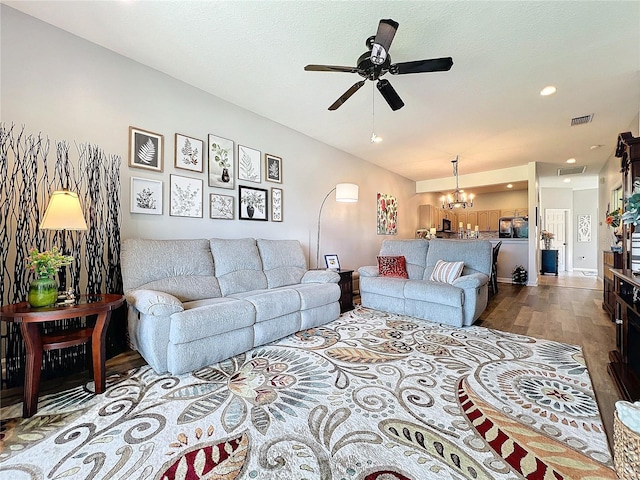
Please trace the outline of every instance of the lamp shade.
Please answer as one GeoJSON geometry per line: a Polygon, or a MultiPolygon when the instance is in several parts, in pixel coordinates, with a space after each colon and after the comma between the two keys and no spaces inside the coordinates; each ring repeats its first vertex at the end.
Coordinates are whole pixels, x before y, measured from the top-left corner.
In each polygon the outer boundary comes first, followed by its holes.
{"type": "Polygon", "coordinates": [[[66,190],[53,192],[50,198],[42,221],[40,225],[40,229],[55,230],[87,230],[87,225],[84,218],[79,199],[77,194],[66,190]]]}
{"type": "Polygon", "coordinates": [[[358,185],[350,183],[341,183],[336,185],[336,196],[335,198],[337,202],[348,202],[352,203],[358,201],[358,197],[359,189],[358,185]]]}

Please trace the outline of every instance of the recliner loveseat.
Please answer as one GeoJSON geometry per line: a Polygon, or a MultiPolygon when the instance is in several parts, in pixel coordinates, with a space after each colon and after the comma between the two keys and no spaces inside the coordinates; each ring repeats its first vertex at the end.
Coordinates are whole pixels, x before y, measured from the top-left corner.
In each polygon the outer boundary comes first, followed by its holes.
{"type": "Polygon", "coordinates": [[[123,242],[121,256],[124,291],[128,305],[128,328],[131,344],[157,373],[182,374],[214,363],[296,332],[327,323],[340,317],[338,276],[337,272],[308,270],[300,242],[294,240],[213,239],[170,240],[128,239],[123,242]]]}
{"type": "Polygon", "coordinates": [[[405,257],[407,278],[380,275],[378,266],[359,267],[361,304],[365,307],[397,314],[402,314],[459,327],[471,325],[476,321],[487,306],[488,298],[488,283],[491,275],[492,259],[492,247],[490,241],[476,240],[415,239],[417,240],[386,240],[382,243],[379,256],[386,257],[405,257]],[[439,260],[464,263],[460,276],[449,283],[441,281],[432,281],[431,276],[439,260]]]}

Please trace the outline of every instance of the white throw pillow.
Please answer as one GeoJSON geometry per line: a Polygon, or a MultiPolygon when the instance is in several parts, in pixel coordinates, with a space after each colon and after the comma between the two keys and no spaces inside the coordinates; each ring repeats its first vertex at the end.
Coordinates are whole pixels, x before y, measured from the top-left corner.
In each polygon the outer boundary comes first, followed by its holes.
{"type": "Polygon", "coordinates": [[[431,274],[430,280],[433,281],[452,284],[461,274],[465,263],[461,261],[457,262],[446,262],[442,260],[438,260],[431,274]]]}

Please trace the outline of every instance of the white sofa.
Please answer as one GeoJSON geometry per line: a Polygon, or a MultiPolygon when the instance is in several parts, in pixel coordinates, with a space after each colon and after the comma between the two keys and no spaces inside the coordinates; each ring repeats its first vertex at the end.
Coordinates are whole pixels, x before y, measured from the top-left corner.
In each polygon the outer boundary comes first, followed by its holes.
{"type": "Polygon", "coordinates": [[[414,240],[386,240],[382,243],[379,256],[405,256],[407,278],[380,276],[378,266],[367,266],[359,268],[361,304],[366,307],[388,312],[407,315],[459,327],[473,324],[485,309],[488,301],[488,283],[491,275],[492,259],[492,247],[490,241],[474,240],[449,240],[439,239],[429,240],[418,239],[414,240]],[[465,262],[460,276],[450,283],[431,281],[430,277],[439,259],[448,262],[465,262]]]}
{"type": "Polygon", "coordinates": [[[123,241],[121,256],[124,291],[129,308],[128,327],[131,344],[157,373],[181,374],[217,362],[298,331],[324,324],[340,316],[338,274],[330,271],[307,271],[305,258],[300,243],[293,240],[215,239],[165,240],[131,239],[123,241]]]}

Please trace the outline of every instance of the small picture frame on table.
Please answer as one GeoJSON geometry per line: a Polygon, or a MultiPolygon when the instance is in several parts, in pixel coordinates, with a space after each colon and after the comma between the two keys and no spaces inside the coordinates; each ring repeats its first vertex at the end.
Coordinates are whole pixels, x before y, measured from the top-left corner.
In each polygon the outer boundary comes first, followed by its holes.
{"type": "Polygon", "coordinates": [[[339,259],[337,254],[328,254],[324,256],[327,269],[334,270],[340,270],[340,268],[339,259]]]}

